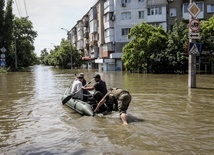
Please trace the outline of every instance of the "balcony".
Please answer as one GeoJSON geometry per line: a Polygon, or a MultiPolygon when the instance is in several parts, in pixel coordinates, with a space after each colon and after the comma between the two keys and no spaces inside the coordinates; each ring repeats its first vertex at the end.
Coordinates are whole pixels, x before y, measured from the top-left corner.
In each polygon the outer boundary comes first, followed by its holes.
{"type": "Polygon", "coordinates": [[[88,56],[84,56],[83,58],[82,56],[82,60],[88,60],[92,59],[88,56]]]}
{"type": "Polygon", "coordinates": [[[78,42],[77,40],[77,49],[79,50],[83,50],[84,48],[83,49],[84,43],[83,45],[83,40],[79,40],[78,42]]]}
{"type": "Polygon", "coordinates": [[[90,46],[97,46],[97,40],[92,40],[94,41],[90,41],[90,46]]]}
{"type": "Polygon", "coordinates": [[[151,0],[146,1],[148,2],[148,6],[156,6],[163,5],[167,5],[168,1],[167,3],[167,0],[159,0],[157,1],[151,0]]]}
{"type": "Polygon", "coordinates": [[[92,59],[98,58],[99,56],[99,48],[97,47],[93,47],[93,49],[91,49],[91,53],[90,54],[92,59]]]}
{"type": "MultiPolygon", "coordinates": [[[[182,0],[182,3],[189,3],[191,1],[189,0],[182,0]]],[[[200,2],[205,0],[193,0],[196,2],[200,2]]]]}
{"type": "Polygon", "coordinates": [[[102,54],[102,58],[109,58],[110,54],[114,53],[112,52],[114,51],[103,51],[102,54]]]}
{"type": "Polygon", "coordinates": [[[97,9],[95,5],[92,9],[91,7],[91,10],[89,12],[89,21],[96,19],[97,19],[97,9]]]}
{"type": "Polygon", "coordinates": [[[84,49],[89,49],[89,43],[85,43],[84,45],[84,49]]]}
{"type": "Polygon", "coordinates": [[[111,59],[115,59],[120,58],[122,57],[123,53],[111,53],[110,56],[111,59]]]}
{"type": "Polygon", "coordinates": [[[84,38],[89,38],[89,32],[85,32],[84,34],[84,38]]]}
{"type": "Polygon", "coordinates": [[[88,21],[84,21],[83,24],[84,27],[88,27],[89,26],[89,22],[88,21]]]}

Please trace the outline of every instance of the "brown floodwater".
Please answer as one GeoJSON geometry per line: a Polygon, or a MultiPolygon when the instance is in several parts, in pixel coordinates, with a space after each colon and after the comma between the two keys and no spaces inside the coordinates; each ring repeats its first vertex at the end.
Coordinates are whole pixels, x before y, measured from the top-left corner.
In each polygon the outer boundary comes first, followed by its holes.
{"type": "Polygon", "coordinates": [[[197,75],[197,88],[193,89],[188,88],[188,75],[143,74],[124,72],[98,72],[94,70],[67,70],[51,67],[38,65],[31,67],[24,71],[2,74],[0,76],[0,155],[35,155],[39,154],[46,155],[108,155],[165,155],[170,154],[189,155],[210,155],[214,154],[214,75],[197,75]],[[84,72],[87,81],[90,81],[95,73],[99,73],[109,88],[113,86],[129,90],[132,96],[132,101],[128,110],[128,126],[122,126],[117,112],[107,116],[99,115],[94,117],[82,116],[67,107],[61,104],[61,96],[66,88],[70,86],[75,77],[75,73],[84,72]]]}

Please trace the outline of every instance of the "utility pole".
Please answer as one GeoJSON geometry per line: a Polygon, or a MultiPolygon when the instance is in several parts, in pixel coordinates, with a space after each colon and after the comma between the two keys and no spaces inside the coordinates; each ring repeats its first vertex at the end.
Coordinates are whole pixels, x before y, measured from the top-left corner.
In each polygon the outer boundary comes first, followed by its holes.
{"type": "Polygon", "coordinates": [[[190,4],[188,10],[190,14],[189,23],[189,56],[188,73],[188,87],[192,88],[196,88],[196,55],[199,55],[200,53],[200,44],[198,44],[196,43],[196,39],[199,39],[200,35],[198,32],[199,28],[200,28],[200,24],[199,20],[196,19],[197,16],[200,12],[200,10],[194,1],[193,3],[192,0],[190,0],[190,4]]]}
{"type": "Polygon", "coordinates": [[[72,68],[72,53],[71,44],[71,40],[69,35],[69,31],[67,29],[63,28],[61,28],[61,29],[66,31],[68,36],[69,44],[70,55],[70,59],[71,63],[70,61],[71,65],[71,70],[72,68]]]}
{"type": "Polygon", "coordinates": [[[14,40],[14,44],[15,56],[15,70],[17,71],[18,66],[17,63],[17,54],[16,41],[16,36],[14,40]]]}

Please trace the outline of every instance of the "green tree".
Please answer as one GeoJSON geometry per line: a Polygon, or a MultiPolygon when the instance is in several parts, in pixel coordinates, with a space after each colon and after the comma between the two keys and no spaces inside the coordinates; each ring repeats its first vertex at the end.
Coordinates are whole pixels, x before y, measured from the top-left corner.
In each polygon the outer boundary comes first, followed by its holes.
{"type": "Polygon", "coordinates": [[[156,58],[159,53],[166,48],[167,44],[167,40],[168,36],[166,32],[160,27],[155,27],[146,23],[143,23],[134,27],[133,27],[128,35],[128,38],[132,40],[127,44],[124,46],[123,51],[123,55],[122,59],[124,63],[125,68],[128,70],[132,70],[141,69],[139,70],[146,69],[148,73],[149,72],[154,70],[156,58]]]}
{"type": "Polygon", "coordinates": [[[205,68],[205,65],[209,65],[207,67],[211,72],[214,61],[214,55],[213,57],[214,51],[214,16],[212,16],[209,20],[205,21],[201,21],[201,36],[200,40],[201,46],[201,51],[206,51],[204,55],[202,52],[201,57],[205,58],[201,61],[201,68],[205,68]],[[202,61],[205,60],[206,62],[202,61]],[[206,63],[208,62],[209,64],[206,63]]]}
{"type": "Polygon", "coordinates": [[[2,0],[0,2],[0,49],[3,45],[4,47],[4,38],[3,33],[4,35],[4,28],[3,30],[4,24],[4,10],[5,2],[6,1],[2,0]]]}
{"type": "Polygon", "coordinates": [[[72,65],[73,67],[77,67],[81,66],[82,62],[81,60],[80,62],[82,55],[72,46],[71,46],[68,40],[62,39],[60,44],[59,46],[55,46],[55,49],[53,50],[51,50],[50,55],[47,51],[47,49],[42,50],[41,53],[40,58],[42,63],[48,65],[46,64],[54,66],[59,66],[63,68],[70,68],[71,62],[71,50],[72,52],[72,65]]]}
{"type": "MultiPolygon", "coordinates": [[[[34,44],[33,46],[34,41],[37,36],[37,32],[33,30],[33,25],[31,21],[26,17],[18,18],[16,17],[14,21],[14,36],[16,40],[16,45],[14,42],[14,46],[16,46],[17,58],[18,62],[18,66],[25,67],[27,67],[33,64],[37,60],[36,55],[34,52],[34,44]]],[[[15,54],[15,50],[13,50],[13,57],[15,54]]]]}
{"type": "Polygon", "coordinates": [[[167,61],[165,66],[167,66],[167,68],[165,68],[165,71],[174,73],[175,72],[186,72],[188,68],[188,55],[189,54],[185,53],[185,48],[187,47],[188,43],[188,29],[186,24],[182,20],[179,24],[176,19],[173,27],[173,31],[169,34],[168,44],[164,57],[167,61]]]}
{"type": "Polygon", "coordinates": [[[202,49],[206,51],[210,51],[214,50],[214,16],[212,16],[209,20],[205,21],[201,21],[201,36],[200,41],[202,45],[202,49]]]}
{"type": "Polygon", "coordinates": [[[46,48],[42,50],[40,56],[40,61],[42,64],[49,65],[48,59],[50,55],[49,54],[46,48]]]}
{"type": "Polygon", "coordinates": [[[3,33],[4,41],[4,46],[7,50],[7,65],[10,65],[10,63],[12,60],[11,54],[12,50],[12,46],[11,46],[13,38],[13,22],[14,16],[12,12],[12,5],[13,1],[12,0],[8,0],[7,3],[6,9],[4,17],[4,23],[3,27],[4,31],[3,33]]]}

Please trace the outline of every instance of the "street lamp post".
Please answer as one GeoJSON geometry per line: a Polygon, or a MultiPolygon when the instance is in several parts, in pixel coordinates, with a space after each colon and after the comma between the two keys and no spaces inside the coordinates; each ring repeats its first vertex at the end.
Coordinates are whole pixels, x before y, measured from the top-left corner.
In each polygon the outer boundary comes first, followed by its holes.
{"type": "Polygon", "coordinates": [[[71,42],[69,35],[69,31],[67,29],[63,28],[61,28],[61,29],[66,31],[68,36],[69,42],[70,56],[71,61],[70,59],[71,62],[71,70],[72,68],[72,55],[71,42]]]}
{"type": "Polygon", "coordinates": [[[15,57],[15,68],[16,72],[18,69],[17,56],[17,49],[16,45],[17,47],[16,40],[16,36],[14,39],[14,43],[15,57]]]}

